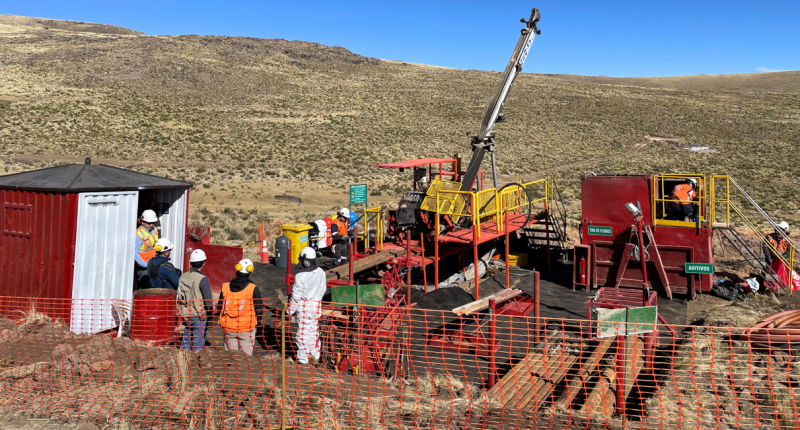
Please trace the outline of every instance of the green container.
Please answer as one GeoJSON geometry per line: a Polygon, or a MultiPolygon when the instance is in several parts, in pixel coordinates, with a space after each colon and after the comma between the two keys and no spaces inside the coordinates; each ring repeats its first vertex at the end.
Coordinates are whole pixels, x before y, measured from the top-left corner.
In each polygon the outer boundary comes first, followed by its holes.
{"type": "Polygon", "coordinates": [[[367,284],[365,285],[355,285],[335,286],[331,288],[332,296],[332,301],[336,306],[353,305],[380,306],[385,305],[384,286],[380,284],[367,284]]]}

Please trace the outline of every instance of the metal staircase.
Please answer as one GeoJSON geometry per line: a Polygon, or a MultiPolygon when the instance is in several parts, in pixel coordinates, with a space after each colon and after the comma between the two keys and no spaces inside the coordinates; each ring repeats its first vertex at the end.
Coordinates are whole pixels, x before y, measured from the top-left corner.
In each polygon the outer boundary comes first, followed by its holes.
{"type": "Polygon", "coordinates": [[[567,262],[569,258],[567,247],[568,238],[567,233],[567,211],[557,184],[553,176],[549,175],[547,179],[549,194],[549,199],[544,211],[545,218],[537,223],[525,227],[522,232],[528,238],[528,244],[531,249],[540,253],[546,253],[548,245],[552,248],[557,249],[562,262],[567,262]]]}
{"type": "Polygon", "coordinates": [[[777,229],[777,224],[755,201],[735,180],[726,175],[716,175],[711,177],[710,186],[710,220],[715,232],[719,232],[719,238],[722,245],[726,243],[743,258],[737,262],[744,262],[750,265],[754,272],[762,276],[766,281],[778,286],[782,290],[791,292],[791,288],[784,280],[777,276],[765,259],[759,245],[764,244],[776,254],[778,259],[789,268],[794,268],[794,255],[797,249],[789,237],[782,234],[789,244],[788,259],[781,256],[773,246],[768,242],[763,233],[750,218],[746,215],[741,207],[731,199],[731,191],[735,190],[734,196],[739,200],[744,200],[758,215],[762,220],[767,222],[773,229],[777,229]],[[731,222],[731,212],[759,239],[759,243],[755,246],[738,232],[731,222]],[[717,212],[718,206],[724,206],[725,210],[724,214],[717,212]],[[724,186],[720,186],[719,182],[724,182],[724,186]]]}

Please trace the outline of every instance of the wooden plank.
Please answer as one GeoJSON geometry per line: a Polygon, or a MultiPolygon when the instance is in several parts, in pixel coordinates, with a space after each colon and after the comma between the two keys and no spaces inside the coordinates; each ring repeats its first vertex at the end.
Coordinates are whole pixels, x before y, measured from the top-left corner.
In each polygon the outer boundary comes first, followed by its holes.
{"type": "Polygon", "coordinates": [[[539,408],[556,386],[563,380],[566,373],[578,360],[578,357],[570,354],[566,357],[560,356],[555,356],[562,359],[556,361],[556,365],[548,369],[546,373],[540,377],[529,393],[524,396],[520,402],[522,408],[534,411],[539,408]]]}
{"type": "Polygon", "coordinates": [[[532,370],[539,367],[544,363],[543,354],[537,354],[529,353],[519,362],[502,378],[493,387],[488,390],[487,395],[490,396],[501,396],[507,393],[511,387],[515,386],[518,381],[522,378],[529,378],[532,370]]]}
{"type": "MultiPolygon", "coordinates": [[[[396,250],[389,250],[380,252],[358,260],[353,262],[353,269],[356,274],[387,262],[394,258],[405,255],[406,251],[401,249],[396,250]]],[[[327,281],[349,278],[349,264],[345,264],[326,271],[326,277],[327,281]]]]}
{"type": "Polygon", "coordinates": [[[518,289],[505,289],[492,295],[487,296],[475,301],[458,307],[452,310],[458,315],[469,315],[472,313],[480,311],[489,308],[489,299],[495,299],[496,305],[501,304],[522,294],[522,291],[518,289]]]}
{"type": "Polygon", "coordinates": [[[614,342],[614,338],[605,338],[600,343],[583,362],[582,366],[580,366],[580,373],[568,377],[566,389],[562,392],[557,401],[556,406],[566,409],[585,385],[588,378],[595,370],[598,365],[600,359],[605,355],[607,351],[614,342]]]}
{"type": "Polygon", "coordinates": [[[546,373],[547,369],[553,366],[557,360],[556,356],[549,356],[542,355],[537,366],[531,367],[529,372],[526,372],[528,376],[524,381],[520,381],[515,385],[516,390],[512,395],[507,397],[504,403],[505,407],[516,407],[521,408],[523,404],[521,403],[522,399],[529,395],[534,388],[535,383],[534,378],[538,379],[540,373],[546,373]]]}

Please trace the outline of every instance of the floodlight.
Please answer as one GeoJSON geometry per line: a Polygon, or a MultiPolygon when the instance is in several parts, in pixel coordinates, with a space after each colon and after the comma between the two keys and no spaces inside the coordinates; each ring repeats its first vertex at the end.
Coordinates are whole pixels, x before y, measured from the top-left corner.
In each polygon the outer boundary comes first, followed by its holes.
{"type": "Polygon", "coordinates": [[[638,206],[631,202],[629,202],[625,204],[625,208],[629,211],[634,218],[636,218],[642,215],[642,213],[638,206]]]}

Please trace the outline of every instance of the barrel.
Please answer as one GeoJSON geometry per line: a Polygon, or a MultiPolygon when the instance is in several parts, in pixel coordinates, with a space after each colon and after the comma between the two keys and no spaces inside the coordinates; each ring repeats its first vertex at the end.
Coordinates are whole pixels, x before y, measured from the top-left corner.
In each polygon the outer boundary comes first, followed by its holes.
{"type": "Polygon", "coordinates": [[[278,268],[286,268],[289,263],[289,238],[283,235],[276,238],[275,247],[276,254],[275,263],[278,268]]]}
{"type": "Polygon", "coordinates": [[[152,288],[134,291],[134,295],[130,334],[131,339],[144,341],[156,345],[169,344],[177,339],[175,331],[177,324],[176,299],[177,291],[169,288],[152,288]]]}

